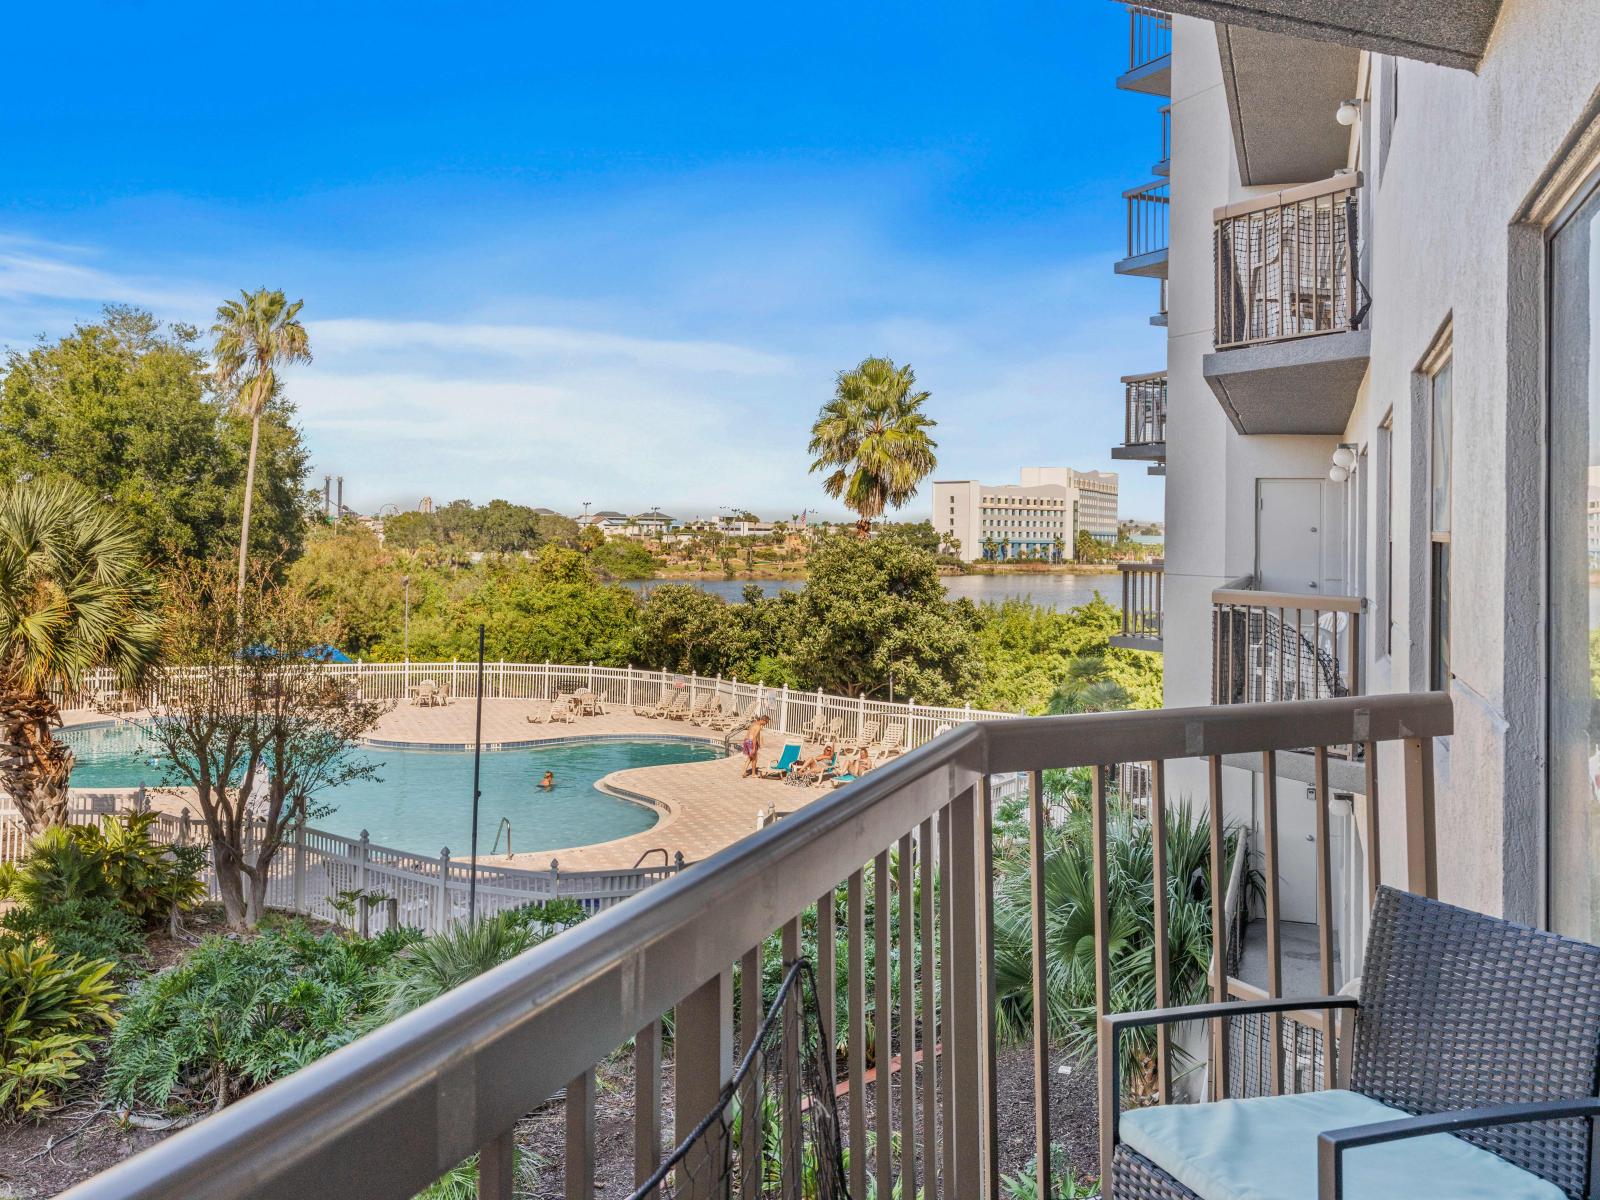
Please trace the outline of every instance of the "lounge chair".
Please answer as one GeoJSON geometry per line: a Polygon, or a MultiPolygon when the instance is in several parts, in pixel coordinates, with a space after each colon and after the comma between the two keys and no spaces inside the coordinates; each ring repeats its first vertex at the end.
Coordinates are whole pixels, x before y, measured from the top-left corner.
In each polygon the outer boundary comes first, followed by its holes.
{"type": "Polygon", "coordinates": [[[756,702],[752,700],[737,711],[730,707],[714,715],[706,724],[710,728],[722,731],[727,731],[749,723],[754,720],[756,713],[756,702]]]}
{"type": "Polygon", "coordinates": [[[905,728],[904,724],[896,723],[886,727],[880,740],[869,748],[869,752],[875,758],[881,760],[898,755],[904,749],[905,728]]]}
{"type": "Polygon", "coordinates": [[[672,701],[673,689],[664,685],[657,700],[654,704],[637,704],[633,706],[633,713],[638,716],[653,718],[662,715],[670,705],[672,701]]]}
{"type": "Polygon", "coordinates": [[[696,725],[700,724],[715,712],[719,701],[715,693],[708,693],[699,697],[683,718],[696,725]]]}
{"type": "MultiPolygon", "coordinates": [[[[674,704],[665,715],[667,720],[686,721],[692,714],[689,691],[685,688],[675,700],[674,704]]],[[[696,710],[707,701],[703,698],[694,702],[696,710]]]]}
{"type": "Polygon", "coordinates": [[[828,724],[827,715],[820,710],[801,728],[801,735],[805,741],[821,741],[826,732],[828,724]]]}
{"type": "Polygon", "coordinates": [[[788,777],[791,769],[799,759],[802,743],[791,741],[786,742],[778,758],[765,768],[758,768],[757,773],[760,778],[769,779],[783,779],[788,777]]]}
{"type": "Polygon", "coordinates": [[[1339,1041],[1349,1080],[1339,1089],[1188,1105],[1161,1105],[1121,1114],[1117,1073],[1110,1076],[1111,1194],[1143,1200],[1202,1200],[1239,1195],[1447,1197],[1480,1196],[1535,1198],[1589,1195],[1589,1123],[1600,1111],[1596,1090],[1600,1043],[1600,948],[1382,886],[1368,933],[1359,999],[1346,995],[1221,1003],[1101,1017],[1115,1063],[1119,1039],[1130,1030],[1210,1018],[1241,1018],[1299,1011],[1353,1010],[1353,1050],[1339,1041]]]}
{"type": "Polygon", "coordinates": [[[855,737],[842,739],[840,746],[841,752],[848,750],[864,749],[872,745],[878,738],[882,724],[881,720],[877,718],[868,718],[862,721],[858,732],[855,737]]]}

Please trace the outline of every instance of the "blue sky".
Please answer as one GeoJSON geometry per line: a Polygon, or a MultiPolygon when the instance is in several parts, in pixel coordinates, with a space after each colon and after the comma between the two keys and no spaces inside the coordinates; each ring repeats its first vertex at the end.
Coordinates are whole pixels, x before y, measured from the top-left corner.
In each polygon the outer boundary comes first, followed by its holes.
{"type": "MultiPolygon", "coordinates": [[[[288,377],[317,472],[343,473],[352,506],[497,496],[574,512],[583,501],[629,511],[658,504],[683,517],[744,505],[767,515],[837,510],[807,473],[806,433],[838,370],[874,353],[913,363],[939,425],[939,477],[1008,481],[1022,464],[1107,468],[1122,425],[1118,377],[1161,362],[1154,282],[1112,277],[1124,224],[1119,192],[1146,179],[1159,146],[1156,101],[1112,88],[1127,36],[1124,9],[1104,0],[1039,3],[739,5],[333,4],[287,11],[150,3],[27,7],[11,15],[13,47],[71,47],[71,56],[13,53],[0,121],[9,184],[0,194],[0,342],[16,347],[94,316],[103,301],[139,302],[165,317],[206,325],[217,302],[240,287],[275,286],[303,299],[316,360],[288,377]]],[[[1125,463],[1123,513],[1160,517],[1160,481],[1125,463]]]]}

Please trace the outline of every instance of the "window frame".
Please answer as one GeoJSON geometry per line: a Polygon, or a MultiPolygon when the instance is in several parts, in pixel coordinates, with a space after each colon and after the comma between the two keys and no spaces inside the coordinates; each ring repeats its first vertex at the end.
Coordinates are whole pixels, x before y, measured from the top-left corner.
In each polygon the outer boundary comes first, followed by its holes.
{"type": "Polygon", "coordinates": [[[1428,690],[1449,692],[1453,676],[1450,657],[1450,629],[1453,572],[1451,546],[1453,518],[1454,436],[1454,385],[1453,322],[1448,320],[1418,367],[1423,392],[1426,450],[1422,460],[1425,476],[1424,494],[1427,509],[1425,523],[1427,554],[1423,574],[1425,591],[1423,639],[1425,650],[1424,677],[1428,690]],[[1439,382],[1442,375],[1448,382],[1447,402],[1449,406],[1443,460],[1446,473],[1443,522],[1439,521],[1436,472],[1441,458],[1439,451],[1439,382]]]}

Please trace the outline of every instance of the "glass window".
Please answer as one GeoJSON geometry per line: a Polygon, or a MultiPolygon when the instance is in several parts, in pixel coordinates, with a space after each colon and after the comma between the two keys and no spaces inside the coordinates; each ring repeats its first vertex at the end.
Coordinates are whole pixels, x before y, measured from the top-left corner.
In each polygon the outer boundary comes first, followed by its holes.
{"type": "Polygon", "coordinates": [[[1600,722],[1597,718],[1600,672],[1600,453],[1600,263],[1600,196],[1593,196],[1558,227],[1550,245],[1549,534],[1549,827],[1548,831],[1549,923],[1558,931],[1592,941],[1600,934],[1600,722]]]}
{"type": "Polygon", "coordinates": [[[1434,690],[1448,690],[1450,681],[1450,560],[1452,464],[1452,362],[1447,358],[1431,377],[1429,390],[1431,435],[1430,460],[1431,515],[1429,589],[1429,641],[1430,687],[1434,690]]]}

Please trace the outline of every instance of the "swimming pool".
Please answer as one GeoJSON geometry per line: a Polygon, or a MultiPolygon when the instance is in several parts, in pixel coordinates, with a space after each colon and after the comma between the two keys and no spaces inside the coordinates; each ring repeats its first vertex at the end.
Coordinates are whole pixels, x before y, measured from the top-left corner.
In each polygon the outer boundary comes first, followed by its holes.
{"type": "MultiPolygon", "coordinates": [[[[490,853],[503,817],[510,822],[513,848],[519,852],[578,846],[614,839],[649,829],[658,819],[654,810],[598,791],[595,781],[612,772],[637,767],[708,760],[720,757],[721,751],[708,745],[666,741],[590,739],[527,749],[486,752],[482,757],[479,853],[490,853]],[[535,785],[547,769],[555,774],[556,786],[547,793],[535,785]]],[[[365,828],[374,843],[433,856],[446,846],[455,855],[466,855],[470,842],[472,755],[469,751],[439,751],[362,747],[353,752],[363,761],[377,764],[376,778],[351,782],[322,794],[321,801],[335,810],[312,821],[319,828],[355,838],[365,828]]],[[[137,726],[122,725],[58,733],[78,755],[70,784],[77,788],[153,786],[176,781],[153,759],[149,744],[137,726]]]]}

